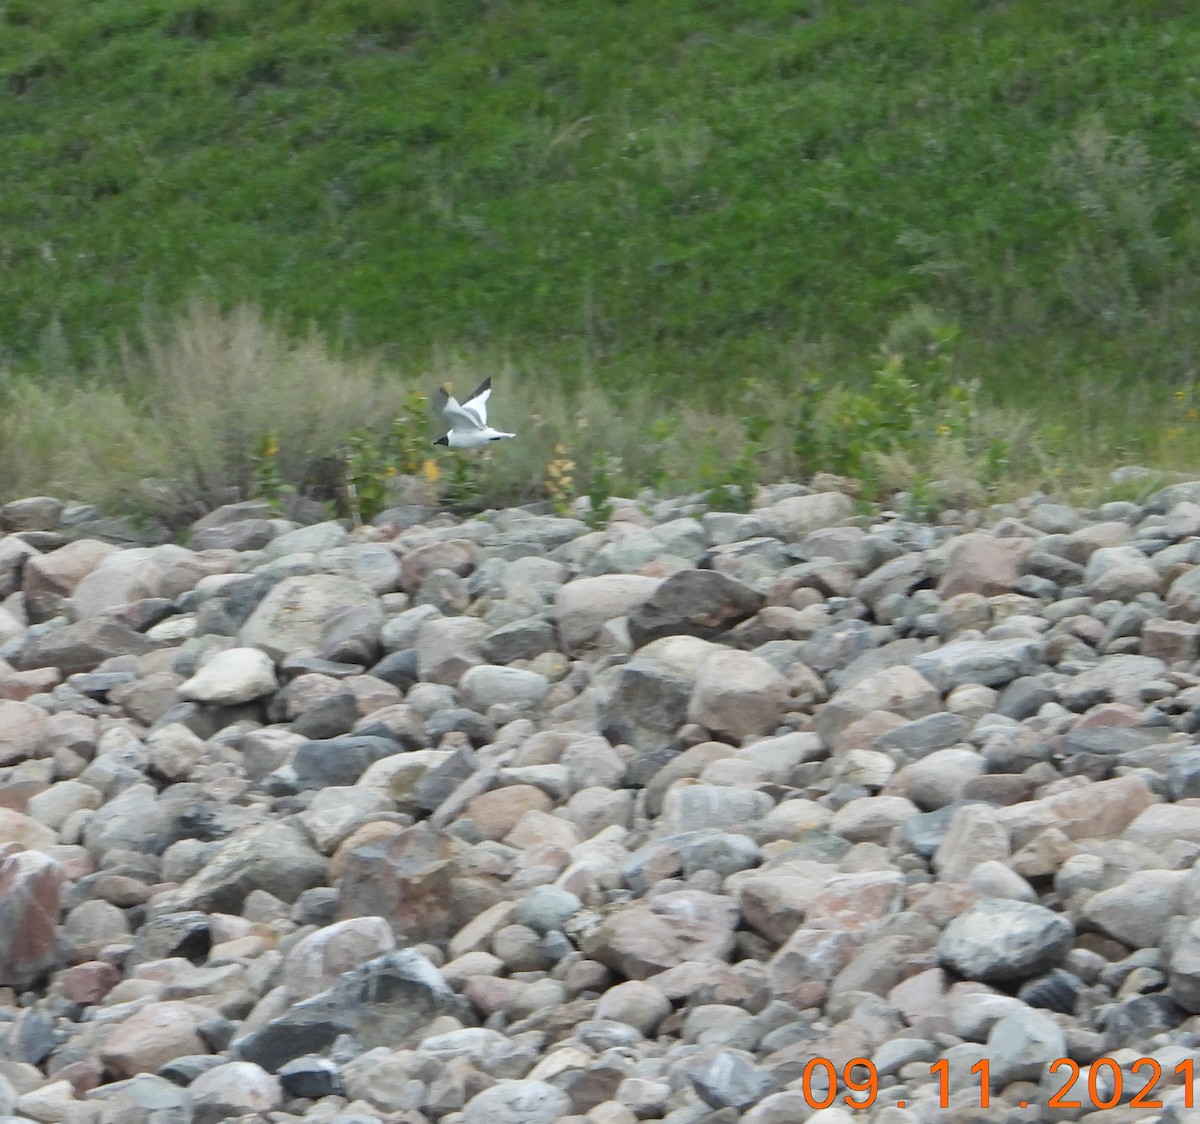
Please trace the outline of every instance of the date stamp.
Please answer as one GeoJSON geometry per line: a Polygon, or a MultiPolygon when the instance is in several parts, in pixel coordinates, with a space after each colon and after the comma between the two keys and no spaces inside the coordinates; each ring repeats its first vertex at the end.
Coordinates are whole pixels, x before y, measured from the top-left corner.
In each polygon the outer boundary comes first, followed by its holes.
{"type": "MultiPolygon", "coordinates": [[[[1127,1098],[1130,1108],[1159,1109],[1165,1107],[1155,1094],[1164,1075],[1161,1063],[1150,1057],[1138,1058],[1125,1068],[1113,1058],[1101,1057],[1089,1065],[1083,1081],[1081,1066],[1070,1058],[1059,1058],[1049,1062],[1049,1074],[1062,1082],[1047,1100],[1046,1109],[1112,1109],[1127,1098]],[[1135,1081],[1126,1082],[1126,1068],[1135,1081]]],[[[879,1092],[879,1075],[871,1060],[862,1057],[852,1058],[839,1071],[831,1060],[817,1056],[805,1064],[800,1091],[808,1105],[817,1110],[831,1107],[840,1097],[849,1108],[864,1109],[872,1107],[879,1092]]],[[[1193,1109],[1195,1060],[1188,1058],[1174,1067],[1173,1074],[1182,1084],[1185,1108],[1193,1109]]],[[[946,1059],[930,1064],[929,1070],[937,1085],[939,1107],[949,1108],[950,1065],[946,1059]]],[[[970,1068],[970,1073],[979,1079],[979,1108],[989,1108],[989,1061],[983,1058],[970,1068]]],[[[1025,1101],[1019,1107],[1029,1107],[1025,1101]]]]}

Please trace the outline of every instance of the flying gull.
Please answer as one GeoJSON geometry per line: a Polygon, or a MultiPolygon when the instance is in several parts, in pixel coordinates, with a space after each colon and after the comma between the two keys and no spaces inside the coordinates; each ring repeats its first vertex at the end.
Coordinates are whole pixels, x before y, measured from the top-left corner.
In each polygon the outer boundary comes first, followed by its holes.
{"type": "Polygon", "coordinates": [[[449,427],[448,433],[433,443],[456,449],[467,449],[479,447],[495,440],[516,437],[514,433],[498,431],[487,424],[487,401],[491,392],[491,379],[489,375],[464,403],[460,403],[445,387],[439,388],[437,399],[437,410],[449,427]]]}

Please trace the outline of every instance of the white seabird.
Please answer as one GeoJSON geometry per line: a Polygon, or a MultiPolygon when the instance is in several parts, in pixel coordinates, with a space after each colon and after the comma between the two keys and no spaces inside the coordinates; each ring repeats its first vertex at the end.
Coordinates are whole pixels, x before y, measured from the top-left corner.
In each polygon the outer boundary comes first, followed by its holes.
{"type": "Polygon", "coordinates": [[[461,403],[443,387],[439,389],[437,397],[437,410],[449,427],[448,433],[433,443],[457,449],[475,448],[496,440],[515,437],[514,433],[498,431],[487,424],[487,401],[491,392],[491,380],[490,375],[470,396],[465,403],[461,403]]]}

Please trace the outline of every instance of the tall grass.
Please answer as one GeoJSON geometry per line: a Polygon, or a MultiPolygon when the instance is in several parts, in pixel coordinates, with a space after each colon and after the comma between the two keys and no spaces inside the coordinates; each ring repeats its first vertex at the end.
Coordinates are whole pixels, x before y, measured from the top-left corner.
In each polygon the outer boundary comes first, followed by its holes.
{"type": "MultiPolygon", "coordinates": [[[[440,384],[464,393],[489,374],[494,380],[491,420],[519,434],[469,459],[472,485],[484,505],[537,501],[551,494],[549,465],[569,459],[575,491],[634,496],[647,486],[659,494],[708,492],[716,506],[750,503],[756,484],[826,471],[855,478],[864,499],[883,499],[898,489],[913,492],[923,510],[987,501],[1033,487],[1061,491],[1097,475],[1096,449],[1105,449],[1103,417],[1115,411],[1116,389],[1105,407],[1077,411],[1073,430],[989,403],[954,369],[954,331],[926,309],[899,319],[864,369],[835,379],[800,370],[790,382],[746,381],[719,401],[665,398],[652,384],[608,390],[595,381],[564,382],[548,369],[491,353],[447,350],[401,369],[377,356],[345,355],[312,330],[298,339],[250,304],[224,310],[209,300],[193,299],[178,317],[145,330],[85,375],[68,380],[9,376],[0,385],[0,498],[47,491],[121,510],[146,509],[145,477],[172,481],[201,508],[260,494],[262,451],[268,447],[277,484],[328,499],[330,482],[345,484],[354,447],[384,449],[399,417],[416,440],[416,464],[442,456],[429,441],[438,420],[424,413],[440,384]]],[[[1155,455],[1179,458],[1184,442],[1200,434],[1190,391],[1169,401],[1177,422],[1155,455]]],[[[383,485],[398,469],[381,452],[371,470],[383,485]]]]}

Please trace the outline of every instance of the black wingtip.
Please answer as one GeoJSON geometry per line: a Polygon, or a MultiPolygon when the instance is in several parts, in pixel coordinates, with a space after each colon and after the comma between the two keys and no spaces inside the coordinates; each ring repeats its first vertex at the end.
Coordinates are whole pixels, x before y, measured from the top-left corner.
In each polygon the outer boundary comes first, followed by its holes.
{"type": "Polygon", "coordinates": [[[483,393],[491,388],[491,376],[488,376],[471,394],[466,401],[471,401],[483,393]]]}

